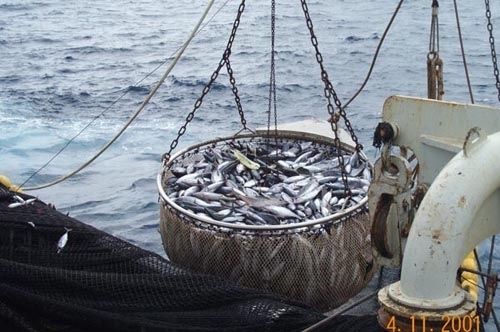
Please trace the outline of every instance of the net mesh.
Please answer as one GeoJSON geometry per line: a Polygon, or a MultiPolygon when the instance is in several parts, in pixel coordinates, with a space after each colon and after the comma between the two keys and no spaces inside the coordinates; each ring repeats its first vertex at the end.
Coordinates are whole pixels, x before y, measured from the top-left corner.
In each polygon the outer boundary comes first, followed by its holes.
{"type": "Polygon", "coordinates": [[[359,292],[371,280],[374,270],[371,258],[371,247],[365,239],[368,235],[368,219],[366,214],[350,219],[337,228],[332,228],[329,233],[291,233],[279,235],[269,235],[265,234],[246,236],[234,233],[220,232],[212,228],[200,228],[163,205],[161,212],[162,217],[161,228],[164,244],[168,256],[173,262],[189,269],[223,277],[236,281],[241,285],[269,290],[275,293],[299,300],[321,311],[326,311],[337,307],[359,292]]]}
{"type": "MultiPolygon", "coordinates": [[[[9,208],[11,204],[18,202],[12,192],[0,187],[0,325],[3,331],[247,331],[298,331],[323,318],[321,314],[300,303],[259,290],[239,286],[232,282],[213,276],[190,272],[171,263],[163,258],[80,222],[51,208],[41,201],[36,201],[32,204],[9,208]],[[61,238],[66,232],[70,228],[66,245],[58,252],[58,243],[62,246],[61,238]]],[[[17,194],[25,200],[31,196],[17,194]]]]}
{"type": "MultiPolygon", "coordinates": [[[[373,262],[370,235],[369,217],[365,205],[361,204],[350,213],[341,217],[334,215],[317,224],[305,227],[298,223],[296,227],[276,230],[263,227],[259,229],[240,229],[235,226],[206,222],[206,220],[186,211],[162,196],[160,229],[165,249],[170,260],[189,269],[222,277],[235,281],[241,285],[258,288],[298,300],[320,311],[327,311],[337,307],[359,292],[371,279],[376,269],[373,262]]],[[[248,144],[268,144],[266,139],[258,136],[216,140],[195,146],[174,156],[166,166],[161,185],[167,187],[171,185],[172,169],[199,162],[206,151],[228,143],[237,146],[248,144]]],[[[317,138],[292,136],[288,133],[279,138],[280,142],[314,142],[321,149],[329,151],[335,148],[331,140],[317,138]]]]}

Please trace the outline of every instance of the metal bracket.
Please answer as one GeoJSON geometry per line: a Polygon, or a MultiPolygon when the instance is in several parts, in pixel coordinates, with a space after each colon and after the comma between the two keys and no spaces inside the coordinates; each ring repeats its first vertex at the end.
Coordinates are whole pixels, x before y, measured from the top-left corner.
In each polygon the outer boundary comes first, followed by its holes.
{"type": "Polygon", "coordinates": [[[374,163],[374,177],[368,191],[368,205],[371,222],[371,236],[375,256],[381,265],[397,266],[401,265],[404,240],[407,236],[412,219],[412,198],[410,190],[412,182],[411,175],[412,174],[409,162],[403,157],[395,155],[388,155],[388,150],[385,146],[385,151],[379,159],[374,163]]]}
{"type": "Polygon", "coordinates": [[[487,279],[487,283],[485,291],[485,295],[482,312],[484,321],[487,322],[493,309],[494,298],[496,290],[498,286],[498,276],[496,273],[492,273],[494,274],[488,276],[487,279]]]}

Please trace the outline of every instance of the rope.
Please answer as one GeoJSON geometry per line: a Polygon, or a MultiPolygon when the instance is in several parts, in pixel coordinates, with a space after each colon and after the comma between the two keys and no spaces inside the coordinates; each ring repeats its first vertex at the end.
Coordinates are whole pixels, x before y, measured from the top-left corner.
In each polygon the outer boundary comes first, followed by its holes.
{"type": "Polygon", "coordinates": [[[379,290],[377,290],[365,296],[359,300],[352,304],[348,306],[344,309],[338,312],[333,315],[328,317],[309,327],[301,331],[304,332],[309,332],[313,331],[329,322],[335,318],[343,314],[361,304],[365,302],[373,297],[377,294],[379,290]]]}
{"type": "Polygon", "coordinates": [[[211,8],[215,0],[210,0],[205,10],[186,41],[178,52],[176,56],[159,81],[151,91],[143,102],[132,116],[118,133],[94,156],[74,171],[50,183],[34,187],[22,188],[24,190],[28,191],[33,190],[37,190],[49,187],[59,183],[73,176],[88,166],[109,148],[123,133],[143,110],[160,87],[177,63],[183,53],[196,34],[211,8]]]}
{"type": "Polygon", "coordinates": [[[352,97],[344,104],[343,108],[346,108],[361,92],[364,88],[368,81],[374,68],[380,50],[382,46],[387,34],[389,31],[392,24],[404,1],[405,0],[400,0],[387,26],[378,45],[371,64],[368,72],[366,77],[364,81],[360,87],[352,97]]]}
{"type": "Polygon", "coordinates": [[[468,87],[470,98],[471,103],[474,104],[474,98],[473,94],[469,75],[468,70],[468,68],[466,60],[465,53],[461,31],[461,27],[459,19],[457,3],[456,0],[454,0],[455,16],[456,16],[457,28],[459,39],[461,49],[461,53],[464,66],[465,73],[468,87]]]}

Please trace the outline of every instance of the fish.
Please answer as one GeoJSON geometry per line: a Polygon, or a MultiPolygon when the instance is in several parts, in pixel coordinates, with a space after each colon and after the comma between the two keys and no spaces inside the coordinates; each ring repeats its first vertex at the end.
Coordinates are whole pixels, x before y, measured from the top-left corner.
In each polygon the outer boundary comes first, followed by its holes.
{"type": "Polygon", "coordinates": [[[25,200],[21,197],[17,195],[14,195],[13,198],[17,201],[8,205],[9,208],[15,208],[21,206],[32,204],[37,200],[37,198],[33,198],[25,200]]]}
{"type": "Polygon", "coordinates": [[[310,150],[303,153],[294,160],[294,163],[299,163],[307,159],[314,151],[312,150],[310,150]]]}
{"type": "Polygon", "coordinates": [[[297,223],[302,221],[327,217],[359,203],[366,196],[371,179],[371,168],[362,152],[339,151],[332,145],[303,141],[281,140],[277,141],[241,140],[231,140],[231,142],[223,142],[205,147],[200,147],[186,155],[171,161],[165,173],[164,189],[169,198],[179,206],[205,218],[232,223],[279,225],[283,223],[297,223]],[[339,166],[339,154],[342,154],[343,166],[339,166]]]}
{"type": "Polygon", "coordinates": [[[216,183],[224,181],[224,178],[220,170],[216,169],[211,173],[211,181],[212,183],[216,183]]]}
{"type": "Polygon", "coordinates": [[[294,176],[286,177],[283,179],[283,183],[287,183],[289,184],[303,180],[307,179],[308,178],[304,175],[298,175],[294,176]]]}
{"type": "Polygon", "coordinates": [[[299,218],[294,212],[285,207],[281,206],[271,205],[267,205],[262,208],[266,210],[274,213],[279,217],[284,219],[287,218],[299,218]]]}
{"type": "Polygon", "coordinates": [[[190,187],[200,184],[199,183],[200,174],[196,173],[191,173],[182,176],[176,180],[176,184],[187,188],[190,187]]]}
{"type": "Polygon", "coordinates": [[[249,196],[244,193],[239,193],[238,191],[234,190],[233,191],[235,195],[235,196],[243,201],[248,205],[252,207],[261,207],[263,208],[269,205],[273,205],[278,206],[286,205],[286,202],[280,199],[276,198],[268,198],[264,196],[252,197],[249,196]]]}
{"type": "Polygon", "coordinates": [[[233,160],[226,160],[218,164],[217,165],[217,172],[218,170],[221,174],[225,174],[230,172],[236,167],[237,163],[233,160]]]}
{"type": "Polygon", "coordinates": [[[245,187],[253,187],[257,186],[258,182],[258,181],[254,179],[250,179],[250,180],[244,182],[243,185],[245,187]]]}
{"type": "Polygon", "coordinates": [[[296,204],[304,203],[313,199],[323,190],[324,185],[319,185],[318,183],[318,185],[302,193],[300,193],[293,199],[293,203],[296,204]]]}
{"type": "Polygon", "coordinates": [[[212,219],[219,221],[221,221],[230,217],[234,212],[234,208],[232,209],[225,209],[217,211],[214,210],[206,207],[204,210],[212,219]]]}
{"type": "Polygon", "coordinates": [[[182,190],[182,195],[180,191],[179,193],[179,196],[191,196],[195,194],[200,191],[200,186],[196,185],[191,187],[190,187],[183,191],[182,190]]]}
{"type": "Polygon", "coordinates": [[[73,229],[67,228],[66,227],[64,228],[66,232],[59,238],[57,245],[57,252],[58,254],[63,250],[67,243],[68,239],[68,236],[69,232],[73,229]]]}
{"type": "Polygon", "coordinates": [[[212,201],[233,201],[236,199],[233,197],[229,197],[223,194],[212,192],[203,192],[199,191],[192,194],[193,197],[198,198],[205,202],[212,201]]]}
{"type": "Polygon", "coordinates": [[[236,210],[239,212],[247,218],[249,219],[251,224],[267,224],[266,220],[261,217],[258,213],[254,212],[250,209],[249,208],[243,209],[245,208],[240,208],[236,210]]]}
{"type": "Polygon", "coordinates": [[[183,196],[178,198],[177,197],[176,202],[177,204],[181,203],[190,204],[196,205],[202,207],[209,207],[213,206],[209,203],[201,199],[191,196],[183,196]]]}

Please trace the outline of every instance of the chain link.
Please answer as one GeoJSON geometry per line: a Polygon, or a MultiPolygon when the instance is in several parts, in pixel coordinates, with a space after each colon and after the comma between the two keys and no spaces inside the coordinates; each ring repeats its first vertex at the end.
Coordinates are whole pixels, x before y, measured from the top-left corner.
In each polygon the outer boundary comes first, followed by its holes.
{"type": "Polygon", "coordinates": [[[362,149],[362,145],[358,141],[357,137],[350,123],[338,97],[329,79],[323,64],[323,57],[319,49],[317,37],[314,32],[313,25],[309,12],[306,0],[301,0],[302,8],[306,19],[306,23],[310,33],[311,41],[316,53],[316,59],[320,67],[322,80],[324,84],[324,94],[327,100],[327,107],[330,119],[331,128],[334,134],[334,138],[335,144],[338,150],[338,158],[341,169],[341,173],[344,186],[344,190],[349,198],[351,195],[351,191],[348,184],[347,177],[347,173],[345,169],[344,158],[341,152],[341,143],[338,134],[338,122],[341,117],[344,121],[345,125],[352,139],[355,144],[355,148],[358,152],[362,149]],[[340,110],[336,114],[334,104],[340,110]]]}
{"type": "Polygon", "coordinates": [[[428,58],[432,58],[439,54],[439,18],[438,14],[439,10],[439,4],[437,0],[434,0],[432,4],[431,27],[429,42],[429,53],[428,58]]]}
{"type": "Polygon", "coordinates": [[[226,66],[232,87],[232,91],[235,96],[235,100],[237,105],[243,127],[246,128],[246,122],[238,93],[238,89],[236,88],[236,84],[230,64],[229,59],[233,42],[235,38],[237,30],[239,26],[242,14],[245,8],[245,0],[242,0],[239,6],[237,15],[233,25],[231,34],[222,57],[216,69],[211,76],[210,80],[205,86],[200,97],[195,102],[193,110],[186,116],[185,123],[180,128],[177,136],[170,145],[169,151],[164,154],[162,158],[165,164],[170,159],[172,151],[175,149],[181,136],[183,136],[189,123],[193,120],[195,112],[201,107],[204,97],[207,95],[218,76],[222,67],[226,66]]]}
{"type": "Polygon", "coordinates": [[[323,56],[319,50],[317,37],[315,35],[313,28],[313,24],[309,13],[307,4],[305,0],[301,0],[302,6],[306,19],[308,28],[311,36],[311,42],[315,49],[317,62],[320,66],[322,79],[325,85],[325,95],[327,98],[329,103],[328,108],[329,114],[332,115],[333,113],[333,106],[330,98],[331,96],[334,100],[335,105],[339,108],[339,115],[344,119],[345,125],[353,140],[358,151],[362,149],[361,145],[358,141],[358,139],[345,112],[329,79],[326,71],[323,64],[323,56]]]}
{"type": "Polygon", "coordinates": [[[442,100],[444,93],[443,63],[443,60],[439,57],[439,53],[433,56],[430,53],[427,62],[427,75],[428,83],[427,81],[428,93],[427,98],[430,99],[442,100]]]}
{"type": "Polygon", "coordinates": [[[271,123],[271,114],[274,113],[274,128],[276,133],[277,127],[277,120],[276,97],[276,87],[275,64],[275,10],[276,6],[275,4],[275,0],[271,0],[271,55],[270,78],[269,94],[268,105],[268,116],[267,129],[269,134],[271,123]]]}
{"type": "Polygon", "coordinates": [[[236,86],[236,81],[233,74],[233,71],[230,64],[229,55],[228,56],[226,60],[226,65],[232,88],[232,91],[234,95],[235,101],[240,117],[240,121],[243,127],[243,129],[247,129],[246,124],[246,120],[244,116],[244,112],[242,107],[241,102],[239,95],[238,90],[236,86]]]}
{"type": "Polygon", "coordinates": [[[491,53],[494,70],[494,73],[496,81],[496,87],[498,91],[498,99],[500,102],[500,86],[499,69],[498,69],[496,53],[495,48],[493,32],[493,26],[491,20],[491,13],[490,9],[489,0],[485,0],[486,10],[486,17],[488,22],[487,24],[487,28],[489,32],[489,41],[491,49],[491,53]]]}
{"type": "Polygon", "coordinates": [[[442,100],[444,93],[443,66],[443,62],[439,53],[439,43],[440,39],[439,34],[439,4],[437,0],[433,0],[432,5],[431,25],[429,41],[429,49],[427,57],[427,77],[428,81],[427,85],[428,89],[428,93],[427,97],[430,99],[442,100]]]}

